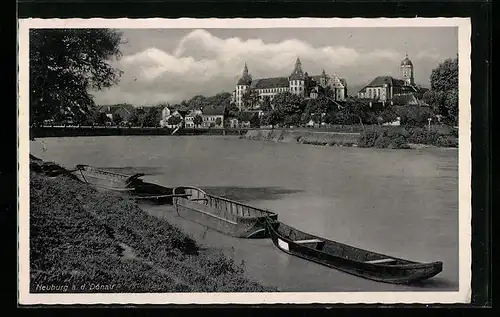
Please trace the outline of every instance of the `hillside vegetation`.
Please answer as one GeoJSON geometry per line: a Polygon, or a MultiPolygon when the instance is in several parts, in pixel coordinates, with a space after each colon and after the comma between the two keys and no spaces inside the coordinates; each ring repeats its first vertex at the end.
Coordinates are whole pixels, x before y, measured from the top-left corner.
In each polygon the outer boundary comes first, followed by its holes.
{"type": "Polygon", "coordinates": [[[202,250],[195,241],[177,228],[142,211],[134,201],[106,193],[99,192],[88,186],[66,175],[50,177],[32,167],[30,178],[30,292],[50,291],[55,292],[237,292],[273,291],[275,288],[266,287],[244,277],[244,267],[235,263],[217,250],[202,250]]]}

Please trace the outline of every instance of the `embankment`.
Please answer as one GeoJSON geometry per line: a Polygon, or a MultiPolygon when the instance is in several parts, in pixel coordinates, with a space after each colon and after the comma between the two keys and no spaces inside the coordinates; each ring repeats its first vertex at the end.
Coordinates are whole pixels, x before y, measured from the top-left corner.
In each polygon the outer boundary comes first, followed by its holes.
{"type": "Polygon", "coordinates": [[[176,227],[147,214],[132,200],[109,193],[100,192],[82,183],[66,174],[50,177],[36,167],[44,162],[32,160],[30,176],[30,290],[35,293],[46,292],[80,292],[84,293],[109,292],[249,292],[276,291],[275,288],[264,286],[245,277],[243,264],[238,264],[218,250],[200,248],[194,240],[176,227]]]}
{"type": "MultiPolygon", "coordinates": [[[[52,127],[49,126],[45,127],[30,127],[30,138],[58,137],[103,136],[122,136],[143,135],[148,136],[171,135],[174,131],[174,129],[166,128],[142,127],[125,127],[111,126],[107,127],[103,126],[69,126],[65,127],[61,126],[52,127]]],[[[183,129],[180,129],[174,133],[175,136],[186,135],[239,135],[247,131],[244,129],[230,129],[208,128],[187,128],[183,129]]]]}
{"type": "Polygon", "coordinates": [[[352,133],[313,131],[289,130],[284,129],[258,130],[249,130],[239,138],[253,140],[270,141],[288,143],[296,143],[329,146],[365,147],[401,149],[417,149],[430,147],[439,148],[458,148],[458,129],[442,126],[435,126],[431,128],[413,127],[402,127],[368,126],[362,133],[352,133]]]}
{"type": "Polygon", "coordinates": [[[276,129],[269,130],[250,130],[240,137],[242,138],[252,140],[270,141],[288,143],[295,143],[319,145],[338,146],[356,146],[359,135],[359,133],[349,133],[327,132],[303,131],[284,130],[276,129]]]}

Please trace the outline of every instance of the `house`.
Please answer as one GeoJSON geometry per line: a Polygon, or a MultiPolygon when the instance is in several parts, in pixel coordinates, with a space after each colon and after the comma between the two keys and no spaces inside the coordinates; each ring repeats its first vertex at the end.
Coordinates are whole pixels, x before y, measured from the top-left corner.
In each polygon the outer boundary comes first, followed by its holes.
{"type": "Polygon", "coordinates": [[[194,128],[195,126],[194,121],[194,117],[197,116],[202,116],[202,111],[197,109],[193,110],[189,110],[186,114],[184,118],[184,124],[185,128],[194,128]]]}
{"type": "Polygon", "coordinates": [[[224,107],[216,106],[218,107],[206,107],[202,110],[202,114],[203,120],[202,127],[207,128],[213,127],[218,128],[223,128],[224,126],[224,107]]]}
{"type": "Polygon", "coordinates": [[[100,112],[104,113],[109,119],[113,121],[117,119],[118,117],[121,118],[121,122],[126,123],[128,122],[134,111],[134,106],[130,104],[118,104],[116,105],[105,105],[97,106],[97,110],[100,112]]]}
{"type": "Polygon", "coordinates": [[[232,118],[228,120],[229,128],[238,128],[239,125],[238,120],[237,118],[232,118]]]}
{"type": "MultiPolygon", "coordinates": [[[[407,96],[412,95],[417,99],[421,99],[426,89],[422,88],[415,84],[414,79],[414,71],[413,64],[407,55],[400,65],[400,69],[401,79],[398,79],[391,76],[379,76],[374,79],[357,93],[358,98],[369,99],[385,103],[387,101],[393,100],[397,96],[403,95],[407,96]]],[[[410,97],[402,97],[406,99],[410,97]]]]}
{"type": "Polygon", "coordinates": [[[179,126],[182,125],[183,118],[182,117],[178,110],[172,110],[168,107],[166,107],[162,109],[160,124],[161,127],[174,128],[179,126]],[[169,121],[171,117],[177,117],[180,119],[178,124],[169,124],[169,121]]]}

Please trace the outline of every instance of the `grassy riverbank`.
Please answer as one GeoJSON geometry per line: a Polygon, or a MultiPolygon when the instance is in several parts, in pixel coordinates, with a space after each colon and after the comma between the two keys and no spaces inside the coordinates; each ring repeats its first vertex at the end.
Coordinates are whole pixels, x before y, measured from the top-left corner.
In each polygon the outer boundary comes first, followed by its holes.
{"type": "Polygon", "coordinates": [[[350,146],[384,148],[403,149],[428,147],[454,148],[458,147],[458,130],[443,126],[435,126],[430,129],[418,127],[390,127],[370,126],[360,133],[323,132],[317,131],[283,130],[278,129],[270,130],[250,130],[240,137],[244,139],[292,143],[308,144],[326,146],[350,146]]]}
{"type": "Polygon", "coordinates": [[[352,146],[357,143],[358,135],[357,133],[347,133],[325,132],[302,131],[286,130],[275,129],[273,130],[250,130],[240,137],[242,138],[252,140],[270,141],[288,143],[296,143],[333,146],[352,146]]]}
{"type": "Polygon", "coordinates": [[[200,248],[194,240],[172,225],[146,214],[134,201],[108,193],[99,192],[66,175],[50,177],[33,169],[30,173],[30,292],[200,292],[237,292],[275,291],[275,288],[266,287],[244,277],[244,266],[237,264],[217,250],[200,248]]]}

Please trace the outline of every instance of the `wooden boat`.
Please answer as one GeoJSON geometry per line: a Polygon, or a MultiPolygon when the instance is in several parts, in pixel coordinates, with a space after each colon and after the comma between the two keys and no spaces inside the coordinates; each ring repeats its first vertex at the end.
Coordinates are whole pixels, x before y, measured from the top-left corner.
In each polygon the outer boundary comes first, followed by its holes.
{"type": "Polygon", "coordinates": [[[173,204],[178,215],[184,218],[198,223],[212,229],[231,236],[242,238],[259,238],[268,237],[266,223],[266,219],[277,220],[277,214],[222,197],[211,195],[196,187],[176,187],[173,192],[173,204]]]}
{"type": "Polygon", "coordinates": [[[442,262],[419,263],[369,251],[315,236],[301,231],[277,221],[271,220],[267,221],[269,233],[274,244],[281,250],[287,253],[312,261],[355,275],[372,280],[389,283],[400,284],[409,284],[430,278],[441,272],[443,266],[442,262]]]}
{"type": "Polygon", "coordinates": [[[126,193],[128,195],[137,200],[155,204],[172,204],[173,193],[173,189],[156,184],[143,181],[140,177],[144,175],[143,173],[137,173],[132,175],[128,175],[110,171],[93,167],[86,165],[77,165],[75,170],[72,171],[75,176],[81,181],[102,189],[126,193]]]}
{"type": "Polygon", "coordinates": [[[88,165],[77,165],[73,173],[78,179],[84,182],[97,187],[109,190],[117,191],[130,192],[134,191],[137,186],[143,183],[142,179],[139,178],[145,175],[142,173],[138,173],[131,175],[127,175],[93,167],[88,165]]]}

